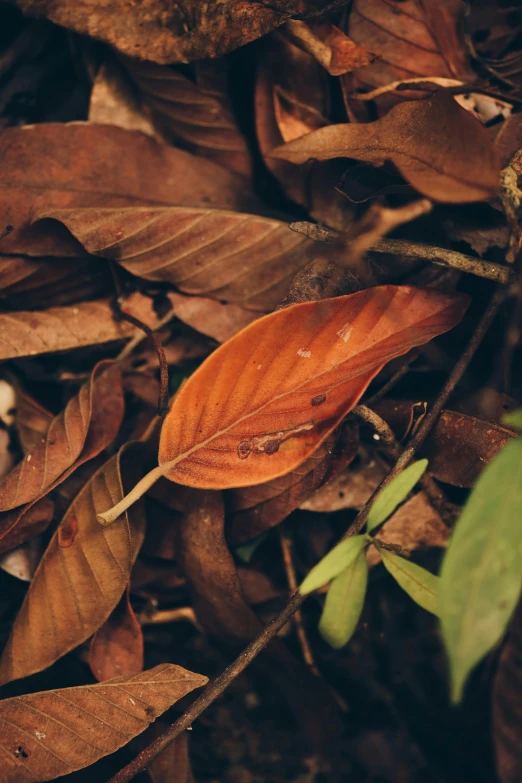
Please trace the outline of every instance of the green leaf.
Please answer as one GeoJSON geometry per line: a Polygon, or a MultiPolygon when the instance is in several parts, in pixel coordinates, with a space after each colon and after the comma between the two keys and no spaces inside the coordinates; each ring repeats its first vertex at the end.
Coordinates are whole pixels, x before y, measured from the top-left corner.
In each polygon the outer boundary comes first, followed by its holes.
{"type": "Polygon", "coordinates": [[[452,681],[452,698],[455,703],[460,700],[465,682],[472,668],[498,643],[505,631],[522,589],[522,438],[517,438],[507,444],[481,474],[455,528],[442,565],[440,587],[440,610],[443,638],[449,655],[452,681]]]}
{"type": "Polygon", "coordinates": [[[248,564],[260,544],[267,538],[269,531],[264,531],[260,535],[244,544],[239,545],[234,548],[235,555],[244,563],[248,564]]]}
{"type": "Polygon", "coordinates": [[[428,459],[422,459],[411,464],[394,478],[383,490],[373,504],[368,516],[367,523],[367,530],[369,532],[385,521],[395,510],[400,503],[402,503],[426,470],[428,463],[428,459]]]}
{"type": "Polygon", "coordinates": [[[351,565],[358,555],[368,543],[366,536],[360,535],[344,539],[331,550],[308,574],[299,589],[299,591],[302,595],[306,595],[332,580],[350,565],[351,565]]]}
{"type": "Polygon", "coordinates": [[[367,585],[368,569],[365,552],[363,549],[351,564],[335,578],[329,588],[319,626],[319,631],[326,642],[336,649],[343,647],[350,639],[358,623],[364,603],[364,599],[367,585]]]}
{"type": "Polygon", "coordinates": [[[377,548],[382,559],[384,566],[406,593],[420,606],[433,614],[438,615],[438,604],[439,578],[416,564],[383,548],[376,543],[377,548]]]}
{"type": "Polygon", "coordinates": [[[507,413],[502,416],[502,424],[507,426],[513,429],[518,431],[522,431],[522,407],[507,413]]]}

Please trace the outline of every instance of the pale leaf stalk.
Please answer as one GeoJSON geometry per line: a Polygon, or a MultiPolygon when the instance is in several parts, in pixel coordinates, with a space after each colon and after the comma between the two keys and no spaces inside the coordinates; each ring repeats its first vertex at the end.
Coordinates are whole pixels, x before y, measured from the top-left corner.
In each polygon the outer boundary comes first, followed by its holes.
{"type": "Polygon", "coordinates": [[[97,514],[97,521],[103,525],[109,525],[113,523],[152,487],[159,478],[166,475],[170,469],[179,460],[174,460],[159,465],[144,476],[121,501],[105,512],[97,514]]]}

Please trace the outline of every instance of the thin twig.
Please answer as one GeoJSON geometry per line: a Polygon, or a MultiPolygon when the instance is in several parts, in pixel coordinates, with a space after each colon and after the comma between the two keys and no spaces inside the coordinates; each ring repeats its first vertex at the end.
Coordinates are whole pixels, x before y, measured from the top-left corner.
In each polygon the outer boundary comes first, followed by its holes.
{"type": "MultiPolygon", "coordinates": [[[[135,335],[123,348],[114,361],[120,362],[126,358],[149,336],[140,330],[135,335]]],[[[152,331],[155,332],[160,331],[165,326],[169,324],[176,315],[174,310],[172,309],[152,327],[152,331]]]]}
{"type": "MultiPolygon", "coordinates": [[[[296,592],[298,586],[296,576],[291,549],[292,543],[283,527],[279,526],[279,537],[286,576],[289,588],[292,593],[296,592]]],[[[302,653],[305,662],[313,674],[318,676],[319,674],[303,624],[301,610],[296,610],[293,619],[302,653]]]]}
{"type": "Polygon", "coordinates": [[[115,317],[128,321],[143,332],[152,342],[158,357],[160,368],[160,387],[158,401],[158,415],[162,416],[168,411],[169,381],[169,370],[163,346],[157,334],[146,324],[134,316],[122,310],[117,300],[114,309],[115,317]]]}
{"type": "MultiPolygon", "coordinates": [[[[258,655],[302,605],[305,597],[296,592],[279,615],[272,620],[227,669],[207,686],[199,698],[188,708],[184,714],[159,737],[140,753],[138,757],[113,776],[108,783],[126,783],[145,768],[178,736],[185,730],[225,691],[228,686],[258,655]]],[[[371,506],[377,497],[396,475],[408,465],[434,425],[445,404],[459,382],[494,318],[505,295],[503,289],[499,287],[494,293],[465,350],[453,370],[431,409],[397,461],[394,466],[374,492],[345,534],[344,539],[361,531],[365,523],[371,506]]]]}

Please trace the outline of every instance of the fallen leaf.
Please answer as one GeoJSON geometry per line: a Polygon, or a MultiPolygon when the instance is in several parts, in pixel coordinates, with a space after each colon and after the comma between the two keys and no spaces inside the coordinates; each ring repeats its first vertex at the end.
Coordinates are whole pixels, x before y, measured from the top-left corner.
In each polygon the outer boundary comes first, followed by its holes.
{"type": "Polygon", "coordinates": [[[294,470],[278,478],[266,483],[229,490],[225,495],[227,511],[227,538],[234,545],[240,544],[258,536],[277,525],[299,506],[323,484],[334,478],[356,455],[358,447],[358,429],[353,423],[343,426],[338,443],[337,432],[329,436],[305,462],[294,470]]]}
{"type": "Polygon", "coordinates": [[[40,520],[44,508],[40,503],[40,510],[32,513],[33,505],[71,474],[77,467],[98,454],[112,442],[118,431],[123,417],[124,405],[121,381],[121,370],[111,362],[105,361],[96,365],[89,379],[69,402],[65,409],[54,418],[46,433],[44,441],[39,443],[0,483],[0,542],[0,551],[7,551],[27,539],[20,539],[21,527],[25,536],[31,529],[26,525],[36,512],[40,520]]]}
{"type": "Polygon", "coordinates": [[[130,131],[140,131],[160,142],[165,141],[156,130],[153,122],[147,112],[143,111],[131,78],[115,62],[107,61],[100,66],[96,74],[93,84],[90,98],[88,120],[92,123],[113,125],[130,131]]]}
{"type": "Polygon", "coordinates": [[[138,89],[142,102],[152,110],[154,120],[164,135],[175,143],[180,143],[193,152],[207,158],[249,179],[252,173],[252,160],[245,138],[238,126],[230,99],[228,84],[230,68],[227,60],[197,62],[193,65],[190,75],[169,67],[127,58],[123,61],[138,89]]]}
{"type": "Polygon", "coordinates": [[[226,304],[209,298],[193,296],[191,297],[171,292],[169,298],[176,316],[182,321],[197,331],[210,337],[221,343],[225,342],[246,326],[256,320],[257,315],[234,304],[226,304]]]}
{"type": "Polygon", "coordinates": [[[319,62],[328,72],[332,76],[338,76],[370,64],[375,60],[376,56],[350,39],[336,26],[328,22],[306,22],[290,20],[286,25],[285,29],[291,37],[319,62]]]}
{"type": "Polygon", "coordinates": [[[39,218],[52,218],[63,223],[88,252],[112,259],[136,276],[173,283],[184,292],[212,297],[263,311],[275,307],[284,297],[296,272],[318,253],[313,243],[289,230],[287,224],[278,220],[238,212],[182,207],[161,208],[132,207],[120,209],[65,209],[40,212],[39,218]]]}
{"type": "Polygon", "coordinates": [[[24,454],[31,453],[37,446],[43,442],[54,417],[51,412],[46,409],[23,389],[20,385],[16,383],[15,424],[19,440],[24,454]]]}
{"type": "Polygon", "coordinates": [[[142,508],[135,506],[110,527],[103,527],[96,521],[96,512],[122,496],[136,478],[136,446],[126,447],[104,464],[85,485],[68,509],[43,556],[20,611],[17,616],[0,662],[0,681],[7,682],[42,670],[90,637],[109,617],[118,603],[128,582],[131,568],[143,540],[144,518],[142,508]]]}
{"type": "MultiPolygon", "coordinates": [[[[83,346],[101,344],[134,336],[137,328],[127,321],[115,319],[110,300],[83,301],[73,306],[52,308],[42,311],[16,311],[0,314],[0,359],[39,355],[78,348],[83,346]]],[[[127,312],[150,326],[154,326],[158,319],[154,312],[151,298],[135,293],[126,299],[123,308],[127,312]]]]}
{"type": "Polygon", "coordinates": [[[522,663],[522,604],[519,604],[511,623],[508,636],[502,650],[493,682],[492,701],[493,720],[492,727],[498,777],[501,783],[518,783],[522,777],[522,663]]]}
{"type": "Polygon", "coordinates": [[[507,94],[515,100],[520,99],[522,92],[522,53],[520,49],[520,35],[522,24],[518,4],[513,0],[496,4],[483,0],[475,0],[470,8],[467,29],[470,46],[482,72],[489,73],[492,81],[502,97],[507,94]]]}
{"type": "MultiPolygon", "coordinates": [[[[389,3],[384,0],[355,0],[348,17],[347,33],[354,42],[378,55],[376,61],[366,67],[358,69],[345,84],[349,93],[362,88],[371,89],[417,77],[439,77],[468,78],[470,71],[466,50],[460,34],[460,24],[464,9],[462,0],[443,0],[436,4],[421,0],[406,0],[400,3],[389,3]]],[[[386,108],[399,100],[420,94],[409,91],[403,94],[396,92],[386,96],[386,108]]]]}
{"type": "MultiPolygon", "coordinates": [[[[428,549],[434,547],[446,547],[450,536],[450,532],[443,522],[439,515],[432,507],[423,492],[419,492],[403,504],[384,524],[378,533],[379,540],[386,544],[400,547],[401,554],[408,556],[415,551],[428,549]]],[[[367,551],[367,559],[369,567],[376,565],[381,559],[376,547],[369,547],[367,551]]]]}
{"type": "Polygon", "coordinates": [[[221,55],[265,35],[293,15],[321,10],[329,5],[329,0],[274,0],[268,5],[262,0],[224,0],[226,2],[201,4],[198,0],[182,0],[173,6],[170,0],[149,0],[144,7],[140,4],[130,6],[126,0],[113,0],[109,6],[101,6],[96,2],[86,2],[72,8],[66,0],[16,0],[16,4],[29,16],[46,17],[53,22],[82,34],[103,40],[128,55],[164,64],[197,60],[221,55]]]}
{"type": "Polygon", "coordinates": [[[159,459],[162,472],[172,481],[201,488],[224,488],[246,486],[272,480],[293,470],[308,458],[357,402],[371,380],[389,360],[449,329],[460,320],[468,304],[465,297],[408,287],[383,286],[344,297],[290,306],[257,320],[214,352],[196,371],[181,389],[164,421],[160,442],[159,459]]]}
{"type": "MultiPolygon", "coordinates": [[[[438,419],[419,452],[419,456],[428,459],[430,473],[437,479],[452,485],[469,488],[473,486],[483,469],[493,458],[514,436],[513,432],[496,424],[455,411],[444,410],[438,419]]],[[[402,440],[408,428],[414,403],[403,400],[381,400],[375,406],[375,410],[390,426],[399,440],[402,440]]]]}
{"type": "Polygon", "coordinates": [[[89,665],[96,679],[100,682],[122,676],[127,677],[142,672],[144,664],[144,642],[141,628],[130,602],[129,584],[119,601],[103,624],[99,627],[92,639],[89,652],[89,665]]]}
{"type": "Polygon", "coordinates": [[[31,582],[35,572],[42,553],[42,541],[37,537],[8,552],[0,556],[0,569],[22,581],[31,582]]]}
{"type": "MultiPolygon", "coordinates": [[[[189,753],[189,732],[183,732],[160,753],[147,767],[147,774],[151,779],[153,783],[195,783],[191,767],[189,753]]],[[[141,751],[167,730],[169,724],[164,720],[158,719],[142,734],[137,737],[133,742],[141,751]]]]}
{"type": "Polygon", "coordinates": [[[301,509],[309,511],[330,513],[344,509],[361,509],[385,476],[385,470],[378,462],[372,461],[344,471],[331,481],[327,483],[300,506],[301,509]]]}
{"type": "Polygon", "coordinates": [[[2,773],[2,783],[34,783],[50,780],[90,765],[100,758],[114,752],[143,730],[159,715],[184,696],[207,682],[207,678],[171,664],[161,664],[136,676],[116,678],[104,683],[29,694],[0,701],[1,746],[4,751],[4,767],[2,773]]]}
{"type": "Polygon", "coordinates": [[[35,256],[77,256],[82,254],[81,246],[65,232],[50,231],[47,223],[31,225],[38,213],[55,209],[124,207],[139,204],[156,206],[177,204],[247,210],[257,206],[257,200],[245,192],[244,181],[212,162],[197,158],[182,150],[159,144],[144,134],[111,126],[85,123],[50,123],[32,126],[5,129],[0,132],[0,178],[3,184],[0,194],[0,207],[4,220],[13,224],[14,230],[2,240],[2,253],[35,256]]]}
{"type": "Polygon", "coordinates": [[[300,164],[312,159],[323,161],[338,158],[352,158],[381,165],[390,160],[404,177],[422,194],[439,201],[454,203],[482,200],[494,195],[499,186],[499,166],[494,148],[486,129],[468,112],[461,108],[447,92],[441,90],[429,99],[400,103],[382,118],[372,123],[333,125],[315,131],[304,137],[272,150],[272,157],[300,164]],[[481,160],[481,167],[476,166],[476,159],[481,160]]]}

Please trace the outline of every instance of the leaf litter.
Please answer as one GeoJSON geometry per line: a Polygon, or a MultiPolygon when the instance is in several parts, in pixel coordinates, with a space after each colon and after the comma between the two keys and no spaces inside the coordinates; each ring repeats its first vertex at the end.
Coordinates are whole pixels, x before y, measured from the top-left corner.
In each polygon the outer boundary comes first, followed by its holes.
{"type": "Polygon", "coordinates": [[[520,287],[522,58],[520,13],[506,2],[404,0],[181,3],[110,4],[16,1],[0,6],[0,467],[0,712],[1,782],[89,778],[131,780],[144,765],[157,783],[272,783],[471,780],[513,783],[520,778],[522,733],[516,694],[520,689],[520,558],[519,410],[522,406],[520,287]],[[202,708],[191,696],[157,722],[159,714],[224,670],[236,655],[239,668],[211,686],[202,708]],[[149,744],[168,733],[173,739],[152,763],[149,744]],[[193,731],[175,736],[168,727],[180,714],[193,731]],[[300,583],[317,592],[301,606],[293,594],[300,583]],[[170,411],[158,417],[158,397],[167,394],[170,411]],[[261,633],[255,661],[248,645],[261,633]]]}

